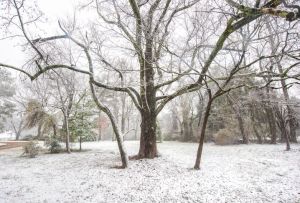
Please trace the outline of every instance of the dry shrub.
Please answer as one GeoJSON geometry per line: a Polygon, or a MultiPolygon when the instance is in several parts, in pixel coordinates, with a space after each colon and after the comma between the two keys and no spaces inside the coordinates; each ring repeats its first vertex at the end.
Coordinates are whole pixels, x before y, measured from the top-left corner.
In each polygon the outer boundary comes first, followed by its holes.
{"type": "Polygon", "coordinates": [[[36,141],[30,141],[25,145],[23,147],[24,152],[23,154],[31,158],[34,158],[38,155],[40,148],[38,145],[38,142],[36,141]]]}
{"type": "Polygon", "coordinates": [[[226,128],[222,129],[221,129],[214,135],[215,139],[215,144],[218,145],[230,145],[235,144],[237,140],[234,135],[234,134],[235,133],[230,130],[226,128]]]}

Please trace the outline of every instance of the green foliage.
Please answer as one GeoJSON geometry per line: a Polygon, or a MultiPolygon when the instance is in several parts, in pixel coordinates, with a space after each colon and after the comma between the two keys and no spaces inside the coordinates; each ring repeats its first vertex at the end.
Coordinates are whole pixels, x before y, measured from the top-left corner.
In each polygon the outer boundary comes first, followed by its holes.
{"type": "Polygon", "coordinates": [[[60,141],[54,138],[51,139],[47,140],[45,143],[45,145],[49,148],[47,149],[51,152],[49,153],[57,153],[61,152],[62,148],[59,142],[60,141]]]}
{"type": "Polygon", "coordinates": [[[38,142],[36,141],[30,140],[32,141],[29,141],[24,147],[23,145],[23,150],[25,155],[31,158],[35,158],[38,155],[40,148],[38,145],[38,142]]]}
{"type": "Polygon", "coordinates": [[[86,103],[82,104],[76,104],[76,112],[71,117],[69,121],[69,126],[70,132],[72,139],[76,139],[79,140],[81,136],[82,141],[93,141],[94,139],[94,134],[91,130],[95,127],[95,123],[93,121],[92,117],[94,114],[92,111],[94,104],[92,101],[87,101],[86,103]]]}

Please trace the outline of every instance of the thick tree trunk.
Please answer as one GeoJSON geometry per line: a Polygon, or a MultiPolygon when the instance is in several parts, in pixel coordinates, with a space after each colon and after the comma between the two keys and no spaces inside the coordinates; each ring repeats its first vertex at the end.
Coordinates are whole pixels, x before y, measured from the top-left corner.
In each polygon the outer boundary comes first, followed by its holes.
{"type": "Polygon", "coordinates": [[[152,158],[157,157],[158,153],[157,151],[156,138],[156,115],[152,113],[152,114],[148,112],[145,112],[144,116],[142,113],[141,132],[140,143],[140,147],[138,155],[138,158],[152,158]]]}
{"type": "Polygon", "coordinates": [[[145,60],[142,61],[142,64],[140,61],[140,81],[141,87],[140,89],[142,106],[141,113],[141,128],[140,147],[139,152],[136,158],[152,158],[157,157],[158,153],[157,151],[156,136],[156,90],[154,86],[154,80],[153,57],[153,43],[152,39],[146,39],[145,60]]]}

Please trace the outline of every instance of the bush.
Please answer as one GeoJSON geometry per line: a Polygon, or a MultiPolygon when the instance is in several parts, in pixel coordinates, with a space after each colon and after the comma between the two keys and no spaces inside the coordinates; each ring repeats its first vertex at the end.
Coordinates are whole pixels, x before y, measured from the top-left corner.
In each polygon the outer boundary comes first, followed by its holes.
{"type": "Polygon", "coordinates": [[[220,145],[231,145],[236,143],[237,141],[237,140],[233,135],[234,133],[229,130],[225,128],[223,129],[221,129],[214,135],[215,139],[215,144],[220,145]]]}
{"type": "Polygon", "coordinates": [[[31,157],[29,158],[34,158],[38,155],[40,148],[38,145],[38,142],[36,141],[30,141],[25,145],[23,147],[24,153],[25,155],[31,157]]]}
{"type": "Polygon", "coordinates": [[[46,143],[46,146],[48,146],[48,151],[49,149],[50,153],[57,153],[61,152],[62,148],[58,140],[56,139],[50,139],[52,140],[48,140],[46,143]]]}

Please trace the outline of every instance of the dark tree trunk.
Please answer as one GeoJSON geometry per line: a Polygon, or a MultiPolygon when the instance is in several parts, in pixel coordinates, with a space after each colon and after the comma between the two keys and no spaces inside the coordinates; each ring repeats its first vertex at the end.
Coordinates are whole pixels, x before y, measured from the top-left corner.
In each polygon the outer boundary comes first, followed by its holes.
{"type": "Polygon", "coordinates": [[[271,139],[271,144],[276,144],[277,142],[276,124],[276,120],[273,112],[271,107],[267,106],[265,109],[267,117],[270,133],[271,139]]]}
{"type": "Polygon", "coordinates": [[[154,75],[152,49],[153,45],[153,41],[150,39],[146,39],[146,43],[145,58],[144,63],[140,63],[141,69],[140,73],[140,77],[141,89],[140,88],[142,105],[141,114],[141,128],[140,147],[139,152],[137,158],[152,158],[157,157],[158,153],[157,151],[156,138],[156,90],[154,86],[154,75]]]}
{"type": "Polygon", "coordinates": [[[240,115],[239,113],[236,117],[237,117],[239,128],[242,136],[243,142],[243,144],[247,144],[249,143],[249,139],[248,136],[245,131],[244,126],[244,122],[241,116],[240,115]]]}
{"type": "Polygon", "coordinates": [[[57,129],[55,124],[54,123],[52,127],[53,129],[53,134],[54,138],[57,138],[57,129]]]}
{"type": "Polygon", "coordinates": [[[158,153],[157,154],[156,135],[156,116],[152,114],[152,115],[147,112],[146,111],[145,115],[142,115],[141,130],[140,147],[138,155],[138,158],[152,158],[157,157],[158,153]]]}
{"type": "Polygon", "coordinates": [[[78,150],[82,151],[82,137],[80,135],[79,139],[80,149],[78,150]]]}
{"type": "Polygon", "coordinates": [[[211,93],[209,89],[209,97],[210,97],[206,107],[205,113],[204,115],[202,124],[200,134],[200,138],[197,153],[196,159],[195,163],[194,168],[195,169],[199,170],[200,169],[200,165],[202,154],[204,141],[205,137],[205,133],[207,124],[209,118],[211,106],[213,101],[213,98],[211,97],[211,93]]]}

